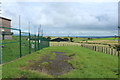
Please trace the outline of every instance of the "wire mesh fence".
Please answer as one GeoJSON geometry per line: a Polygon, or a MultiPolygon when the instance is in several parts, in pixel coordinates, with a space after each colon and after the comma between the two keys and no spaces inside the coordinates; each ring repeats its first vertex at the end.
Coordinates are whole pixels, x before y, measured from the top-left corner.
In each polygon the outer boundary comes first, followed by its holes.
{"type": "Polygon", "coordinates": [[[2,58],[0,62],[4,63],[9,62],[16,59],[31,53],[46,47],[49,47],[49,40],[43,37],[44,36],[39,36],[38,34],[38,36],[34,34],[32,34],[28,32],[23,32],[19,29],[11,28],[4,27],[0,27],[0,28],[5,29],[3,28],[7,29],[14,30],[18,33],[14,34],[12,34],[14,33],[10,34],[11,32],[10,31],[8,35],[8,32],[2,31],[1,33],[2,43],[1,41],[0,46],[2,50],[2,58]]]}

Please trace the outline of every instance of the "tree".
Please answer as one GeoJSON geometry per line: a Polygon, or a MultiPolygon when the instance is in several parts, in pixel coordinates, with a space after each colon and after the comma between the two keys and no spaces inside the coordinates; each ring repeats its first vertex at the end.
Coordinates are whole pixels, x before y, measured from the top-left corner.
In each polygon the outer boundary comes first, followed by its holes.
{"type": "Polygon", "coordinates": [[[73,42],[73,38],[71,36],[70,41],[73,42]]]}
{"type": "Polygon", "coordinates": [[[88,40],[91,40],[93,38],[88,38],[88,40]]]}
{"type": "Polygon", "coordinates": [[[68,38],[64,38],[64,40],[69,41],[69,39],[68,38]]]}
{"type": "Polygon", "coordinates": [[[50,40],[51,38],[52,37],[48,37],[46,38],[50,40]]]}

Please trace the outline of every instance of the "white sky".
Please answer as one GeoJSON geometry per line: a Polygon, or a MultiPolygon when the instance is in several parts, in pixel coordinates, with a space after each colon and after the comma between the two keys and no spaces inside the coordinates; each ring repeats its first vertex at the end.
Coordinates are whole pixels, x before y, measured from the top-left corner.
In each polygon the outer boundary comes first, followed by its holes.
{"type": "Polygon", "coordinates": [[[8,2],[15,2],[13,1],[20,2],[118,2],[120,0],[3,0],[1,1],[8,2]]]}
{"type": "Polygon", "coordinates": [[[44,3],[43,0],[5,0],[3,1],[2,2],[2,15],[8,18],[12,19],[12,25],[14,28],[18,28],[18,16],[21,15],[21,20],[22,30],[27,31],[28,25],[28,21],[32,22],[31,23],[31,32],[34,33],[37,31],[38,26],[41,24],[44,31],[45,35],[56,35],[54,36],[61,35],[65,35],[84,36],[94,36],[101,35],[99,36],[115,35],[117,34],[117,30],[118,12],[118,0],[74,0],[74,3],[73,0],[64,0],[66,2],[63,2],[63,0],[55,0],[53,3],[53,0],[44,0],[44,3]]]}

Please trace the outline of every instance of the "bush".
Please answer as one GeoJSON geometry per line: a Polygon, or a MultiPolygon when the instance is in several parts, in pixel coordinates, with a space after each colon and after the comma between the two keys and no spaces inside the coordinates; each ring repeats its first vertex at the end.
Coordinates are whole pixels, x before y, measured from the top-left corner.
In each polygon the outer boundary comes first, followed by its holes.
{"type": "Polygon", "coordinates": [[[71,36],[70,41],[73,42],[73,38],[71,36]]]}
{"type": "Polygon", "coordinates": [[[92,38],[88,38],[88,40],[92,40],[92,38]]]}
{"type": "Polygon", "coordinates": [[[51,40],[51,37],[47,37],[47,39],[51,40]]]}
{"type": "Polygon", "coordinates": [[[68,38],[64,38],[64,40],[69,41],[69,39],[68,38]]]}

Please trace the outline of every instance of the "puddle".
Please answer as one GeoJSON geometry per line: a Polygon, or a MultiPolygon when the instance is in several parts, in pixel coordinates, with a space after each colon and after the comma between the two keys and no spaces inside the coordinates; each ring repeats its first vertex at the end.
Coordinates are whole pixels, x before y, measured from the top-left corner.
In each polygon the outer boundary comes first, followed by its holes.
{"type": "Polygon", "coordinates": [[[68,72],[72,70],[73,68],[73,66],[66,61],[71,59],[71,57],[65,55],[61,55],[66,53],[61,52],[52,52],[56,54],[55,58],[52,60],[48,58],[50,57],[46,55],[46,56],[42,58],[42,60],[34,62],[34,64],[30,66],[30,69],[39,71],[45,73],[49,74],[50,75],[54,75],[52,76],[56,77],[63,74],[68,72]]]}

